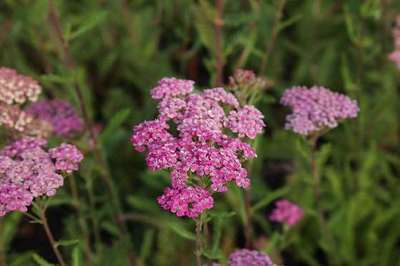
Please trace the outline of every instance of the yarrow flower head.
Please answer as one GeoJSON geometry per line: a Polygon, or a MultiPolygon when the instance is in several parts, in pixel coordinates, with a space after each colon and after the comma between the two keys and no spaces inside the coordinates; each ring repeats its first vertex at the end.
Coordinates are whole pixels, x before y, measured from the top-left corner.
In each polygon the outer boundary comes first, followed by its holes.
{"type": "Polygon", "coordinates": [[[289,225],[287,226],[292,226],[296,224],[302,219],[304,215],[303,211],[300,207],[293,203],[287,200],[283,199],[276,202],[275,208],[269,217],[270,220],[273,221],[289,225]]]}
{"type": "Polygon", "coordinates": [[[234,252],[229,256],[229,260],[228,265],[231,266],[274,266],[273,262],[272,261],[269,257],[269,256],[264,253],[254,250],[245,249],[241,249],[234,252]]]}
{"type": "Polygon", "coordinates": [[[151,92],[152,97],[159,101],[158,109],[160,113],[155,120],[147,121],[135,126],[130,140],[137,151],[146,153],[146,163],[151,170],[169,169],[171,174],[171,187],[165,189],[164,194],[158,198],[159,204],[165,209],[174,213],[178,216],[186,216],[194,219],[205,210],[213,207],[212,192],[226,192],[228,183],[233,182],[240,187],[246,188],[251,185],[246,170],[241,163],[256,156],[255,151],[245,140],[255,137],[262,132],[264,126],[263,115],[253,106],[241,106],[235,96],[221,88],[206,89],[202,92],[193,92],[194,81],[164,78],[159,83],[151,92]]]}
{"type": "Polygon", "coordinates": [[[296,133],[303,135],[311,135],[315,133],[319,133],[325,130],[336,127],[340,121],[350,118],[355,118],[359,112],[359,108],[357,102],[342,94],[330,91],[329,89],[322,87],[314,86],[310,88],[304,87],[294,87],[285,91],[281,100],[282,104],[291,108],[292,112],[286,119],[286,123],[285,127],[292,130],[296,133]]]}
{"type": "Polygon", "coordinates": [[[17,73],[15,70],[3,67],[0,67],[0,125],[3,125],[7,128],[20,133],[24,133],[25,135],[40,136],[47,136],[49,132],[49,126],[47,123],[34,119],[34,117],[22,110],[22,105],[29,101],[33,102],[36,101],[42,89],[38,82],[31,78],[17,73]]]}
{"type": "Polygon", "coordinates": [[[391,53],[389,55],[389,59],[395,63],[398,69],[400,69],[400,15],[398,16],[397,16],[393,29],[392,33],[393,31],[394,46],[395,50],[391,53]]]}
{"type": "MultiPolygon", "coordinates": [[[[27,211],[27,208],[36,197],[47,196],[53,196],[58,188],[63,185],[63,172],[70,172],[71,168],[61,168],[56,165],[60,157],[64,160],[71,157],[69,153],[66,155],[58,151],[57,156],[46,151],[47,144],[46,140],[28,137],[17,141],[3,148],[0,152],[0,216],[3,216],[9,212],[14,211],[27,211]]],[[[74,155],[74,170],[77,170],[77,165],[83,158],[79,151],[73,146],[75,150],[74,155]],[[79,159],[75,154],[80,153],[79,159]]],[[[60,149],[66,148],[62,145],[60,149]]]]}
{"type": "Polygon", "coordinates": [[[14,70],[9,68],[4,67],[0,67],[0,101],[10,105],[14,103],[21,104],[27,101],[36,101],[38,97],[41,92],[41,87],[38,82],[30,77],[19,74],[14,70]]]}
{"type": "Polygon", "coordinates": [[[68,137],[83,130],[84,126],[82,119],[78,116],[75,110],[72,105],[68,102],[63,100],[56,99],[54,100],[42,100],[34,103],[29,106],[25,109],[26,113],[27,113],[36,118],[47,122],[50,124],[55,134],[64,137],[68,137]]]}

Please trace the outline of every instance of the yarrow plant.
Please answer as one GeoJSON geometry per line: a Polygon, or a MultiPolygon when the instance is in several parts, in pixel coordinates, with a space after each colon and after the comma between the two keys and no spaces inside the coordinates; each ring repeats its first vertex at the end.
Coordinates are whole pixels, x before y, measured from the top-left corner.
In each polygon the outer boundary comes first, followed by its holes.
{"type": "Polygon", "coordinates": [[[389,54],[389,59],[395,63],[398,69],[400,69],[400,14],[396,19],[395,24],[392,31],[393,35],[394,43],[394,50],[393,52],[389,54]]]}
{"type": "Polygon", "coordinates": [[[43,196],[54,196],[57,189],[63,185],[63,178],[62,173],[71,173],[79,168],[79,164],[83,158],[82,154],[75,146],[67,144],[63,144],[57,147],[47,150],[47,141],[42,139],[26,137],[11,144],[0,150],[0,216],[3,216],[9,212],[14,211],[27,211],[27,207],[31,205],[34,199],[43,196]]]}
{"type": "Polygon", "coordinates": [[[281,200],[280,200],[275,203],[275,208],[272,212],[269,217],[270,220],[273,221],[288,225],[290,227],[295,225],[296,224],[303,218],[304,214],[303,210],[297,205],[285,199],[281,200]]]}
{"type": "Polygon", "coordinates": [[[14,70],[6,67],[0,67],[0,125],[3,125],[9,129],[22,133],[37,136],[47,136],[49,131],[48,124],[38,120],[36,120],[30,115],[23,111],[23,105],[30,101],[31,102],[35,102],[42,90],[42,89],[38,82],[30,77],[19,74],[14,70]]]}
{"type": "Polygon", "coordinates": [[[231,266],[274,266],[273,262],[272,261],[269,257],[269,256],[264,253],[255,250],[243,249],[239,249],[241,250],[237,250],[230,255],[228,265],[231,266]]]}
{"type": "Polygon", "coordinates": [[[84,126],[83,121],[77,114],[75,110],[72,105],[68,102],[63,100],[57,99],[52,100],[41,100],[32,104],[25,109],[26,113],[36,118],[47,122],[51,125],[53,132],[57,135],[64,137],[69,137],[75,134],[83,131],[84,126]]]}
{"type": "Polygon", "coordinates": [[[357,102],[342,94],[330,91],[330,90],[324,87],[314,86],[310,88],[298,86],[296,86],[285,91],[281,99],[282,104],[291,108],[292,112],[286,119],[286,129],[290,129],[301,135],[307,136],[321,133],[329,129],[336,127],[340,121],[350,118],[355,118],[359,112],[359,108],[357,102]]]}
{"type": "Polygon", "coordinates": [[[164,194],[158,198],[158,203],[165,209],[179,216],[185,216],[195,218],[214,205],[213,192],[227,192],[227,184],[233,181],[238,187],[247,188],[251,185],[246,170],[241,163],[256,156],[255,150],[244,141],[255,138],[264,129],[263,115],[253,106],[241,106],[235,96],[221,88],[206,89],[202,92],[194,92],[194,81],[171,78],[163,78],[151,92],[152,98],[159,101],[158,107],[159,115],[155,120],[144,122],[134,127],[131,141],[135,149],[140,152],[146,152],[146,163],[151,170],[169,169],[171,176],[171,186],[165,189],[164,194]]]}

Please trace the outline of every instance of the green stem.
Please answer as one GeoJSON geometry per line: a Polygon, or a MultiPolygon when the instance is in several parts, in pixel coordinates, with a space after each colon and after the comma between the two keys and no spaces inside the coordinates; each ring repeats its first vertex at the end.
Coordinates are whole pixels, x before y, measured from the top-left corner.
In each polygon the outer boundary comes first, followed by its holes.
{"type": "MultiPolygon", "coordinates": [[[[318,136],[315,136],[310,139],[311,151],[311,157],[310,164],[312,176],[313,177],[314,197],[317,211],[318,219],[323,237],[326,237],[328,244],[333,248],[335,248],[335,244],[334,239],[329,228],[328,223],[324,214],[323,206],[322,208],[321,203],[321,178],[318,170],[317,163],[317,146],[318,136]]],[[[332,265],[337,265],[336,263],[332,265]]]]}
{"type": "Polygon", "coordinates": [[[195,251],[196,261],[196,266],[201,266],[202,264],[201,256],[202,254],[203,249],[202,232],[202,218],[201,216],[196,219],[196,226],[195,230],[196,234],[196,247],[195,251]]]}
{"type": "MultiPolygon", "coordinates": [[[[6,260],[5,245],[4,240],[2,237],[0,240],[0,265],[2,265],[6,266],[6,260]]],[[[3,236],[4,225],[4,221],[1,220],[0,223],[0,235],[3,236]]]]}
{"type": "Polygon", "coordinates": [[[78,214],[78,221],[80,229],[84,236],[83,237],[85,242],[84,245],[85,250],[86,262],[87,265],[91,265],[92,257],[92,251],[90,245],[90,239],[86,221],[83,214],[82,209],[80,206],[80,198],[79,194],[75,180],[75,176],[73,175],[68,178],[71,190],[71,192],[74,202],[74,206],[78,214]]]}
{"type": "Polygon", "coordinates": [[[55,254],[58,261],[61,266],[65,266],[66,264],[64,260],[62,255],[57,246],[57,244],[51,231],[46,217],[46,207],[44,206],[38,206],[40,205],[37,206],[38,210],[38,217],[45,231],[47,237],[53,250],[54,254],[55,254]]]}
{"type": "Polygon", "coordinates": [[[216,11],[215,15],[216,14],[214,22],[215,38],[215,44],[216,76],[215,85],[220,87],[223,83],[223,75],[224,61],[223,57],[222,38],[222,33],[223,21],[222,17],[224,8],[224,0],[215,0],[216,11]]]}

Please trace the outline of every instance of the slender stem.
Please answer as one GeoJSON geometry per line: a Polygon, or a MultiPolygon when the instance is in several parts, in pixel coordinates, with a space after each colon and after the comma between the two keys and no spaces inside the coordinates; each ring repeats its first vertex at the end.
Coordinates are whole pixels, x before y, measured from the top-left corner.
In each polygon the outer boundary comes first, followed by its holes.
{"type": "Polygon", "coordinates": [[[202,264],[201,256],[202,254],[203,249],[202,230],[202,225],[203,227],[202,220],[202,216],[201,216],[196,219],[196,229],[195,227],[196,235],[196,248],[195,252],[196,260],[196,266],[201,266],[202,264]]]}
{"type": "MultiPolygon", "coordinates": [[[[314,195],[316,206],[318,218],[321,228],[323,236],[327,237],[328,243],[332,246],[330,247],[335,248],[334,239],[329,229],[327,220],[326,219],[323,208],[321,205],[321,178],[319,172],[317,168],[317,146],[318,136],[310,138],[311,150],[311,157],[310,164],[314,185],[314,195]]],[[[332,265],[337,265],[336,263],[332,265]]]]}
{"type": "Polygon", "coordinates": [[[279,0],[277,10],[275,14],[275,18],[272,30],[271,36],[266,43],[266,50],[262,58],[260,69],[259,73],[264,73],[264,70],[265,72],[267,66],[268,60],[275,45],[276,40],[279,32],[279,28],[278,28],[283,15],[283,11],[286,4],[286,0],[279,0]]]}
{"type": "MultiPolygon", "coordinates": [[[[0,266],[5,266],[6,264],[6,256],[4,244],[5,244],[3,238],[1,238],[0,241],[0,266]]],[[[0,234],[3,235],[4,225],[4,221],[1,220],[0,223],[0,234]]]]}
{"type": "Polygon", "coordinates": [[[222,33],[223,21],[222,17],[224,8],[224,1],[222,0],[215,0],[216,10],[216,15],[214,23],[215,31],[215,46],[216,72],[216,76],[215,85],[220,87],[223,83],[223,70],[224,64],[223,60],[222,39],[222,33]]]}
{"type": "Polygon", "coordinates": [[[253,227],[252,222],[251,203],[251,193],[250,189],[249,189],[244,192],[245,213],[245,222],[244,226],[245,242],[245,247],[249,249],[252,249],[253,245],[253,227]]]}
{"type": "Polygon", "coordinates": [[[75,180],[75,176],[73,175],[68,178],[71,190],[71,192],[74,202],[74,206],[78,214],[78,221],[80,228],[81,232],[84,234],[86,263],[87,265],[91,265],[92,257],[92,251],[90,245],[90,240],[89,233],[87,229],[87,224],[82,212],[82,208],[80,206],[80,198],[79,194],[75,180]]]}
{"type": "MultiPolygon", "coordinates": [[[[252,219],[251,200],[252,198],[251,187],[244,191],[245,222],[244,224],[245,246],[245,247],[249,249],[253,248],[253,236],[254,232],[252,219]]],[[[252,160],[248,162],[246,167],[249,175],[250,175],[253,169],[253,166],[254,160],[252,160]]],[[[259,142],[256,140],[250,143],[254,148],[255,151],[257,151],[257,146],[258,148],[259,142]]],[[[249,104],[253,104],[255,103],[249,102],[249,104]]]]}
{"type": "Polygon", "coordinates": [[[61,266],[65,266],[66,264],[61,253],[58,248],[56,242],[48,224],[48,223],[45,212],[46,212],[46,208],[44,207],[39,207],[38,209],[38,213],[40,221],[44,229],[48,239],[50,243],[54,253],[56,256],[58,261],[61,266]]]}

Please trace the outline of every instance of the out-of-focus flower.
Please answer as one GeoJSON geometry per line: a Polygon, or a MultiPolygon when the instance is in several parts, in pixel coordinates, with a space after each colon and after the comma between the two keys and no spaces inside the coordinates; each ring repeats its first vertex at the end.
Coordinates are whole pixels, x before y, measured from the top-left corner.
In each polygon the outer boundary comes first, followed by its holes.
{"type": "Polygon", "coordinates": [[[238,187],[248,188],[250,184],[246,169],[242,166],[242,162],[256,156],[254,149],[244,141],[248,138],[255,138],[257,134],[260,134],[264,126],[263,116],[254,106],[247,106],[241,107],[235,96],[221,88],[208,89],[200,93],[192,92],[194,81],[165,78],[151,91],[152,97],[159,100],[159,116],[154,120],[144,122],[134,127],[131,141],[135,149],[140,152],[146,152],[146,163],[151,170],[167,169],[171,171],[172,188],[167,188],[158,201],[161,206],[179,216],[196,217],[205,210],[213,207],[213,199],[211,195],[214,192],[226,192],[228,182],[234,182],[238,187]]]}
{"type": "Polygon", "coordinates": [[[270,220],[273,221],[289,225],[287,226],[292,226],[296,224],[303,218],[304,214],[302,209],[297,205],[287,200],[283,199],[276,202],[275,205],[276,206],[269,217],[270,220]]]}
{"type": "Polygon", "coordinates": [[[15,103],[20,104],[24,103],[29,100],[30,101],[36,101],[38,97],[41,92],[41,87],[38,82],[30,77],[19,74],[14,70],[9,68],[4,67],[0,67],[0,101],[10,105],[15,103]]]}
{"type": "Polygon", "coordinates": [[[398,69],[400,69],[400,15],[396,17],[395,23],[392,32],[393,33],[394,47],[394,51],[389,54],[388,58],[395,63],[398,69]]]}
{"type": "Polygon", "coordinates": [[[230,90],[234,92],[234,93],[241,103],[245,103],[250,101],[252,102],[257,97],[267,88],[271,87],[274,84],[269,79],[262,77],[258,77],[253,71],[249,70],[242,69],[238,69],[234,71],[234,75],[229,77],[229,86],[230,90]]]}
{"type": "Polygon", "coordinates": [[[61,172],[71,172],[71,169],[77,170],[78,163],[82,160],[82,156],[75,146],[69,145],[67,150],[64,144],[58,148],[57,152],[53,152],[52,156],[46,150],[47,142],[46,140],[27,137],[17,141],[3,148],[0,152],[0,216],[4,216],[7,213],[13,211],[26,211],[28,206],[31,205],[34,198],[44,196],[51,196],[55,195],[57,189],[63,185],[64,179],[61,172]],[[62,161],[67,159],[76,163],[71,167],[58,167],[57,164],[60,157],[62,161]]]}
{"type": "Polygon", "coordinates": [[[292,130],[296,133],[303,135],[309,135],[321,132],[327,129],[336,127],[340,121],[349,118],[355,118],[359,112],[359,108],[357,102],[344,95],[329,90],[323,87],[314,86],[309,89],[306,87],[294,87],[285,91],[281,100],[282,104],[291,108],[292,112],[286,119],[286,123],[285,127],[292,130]]]}
{"type": "Polygon", "coordinates": [[[56,99],[54,100],[42,100],[34,103],[29,106],[24,111],[36,118],[47,122],[51,125],[53,130],[55,134],[65,137],[68,137],[83,130],[84,126],[82,119],[78,116],[75,110],[72,105],[68,102],[63,100],[56,99]]]}
{"type": "Polygon", "coordinates": [[[254,250],[245,249],[241,249],[232,253],[229,257],[228,265],[231,266],[274,266],[273,262],[272,261],[269,257],[269,256],[264,253],[254,250]]]}
{"type": "Polygon", "coordinates": [[[0,67],[0,124],[13,131],[15,131],[19,134],[41,137],[49,135],[50,130],[50,126],[45,122],[40,121],[36,119],[31,115],[23,111],[22,105],[29,101],[36,101],[41,92],[41,88],[38,82],[27,76],[18,74],[15,70],[3,67],[0,67]]]}

